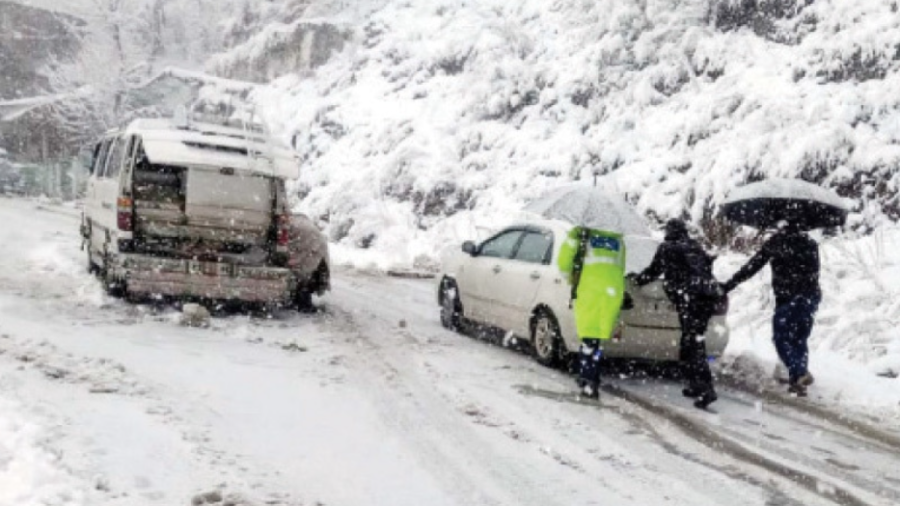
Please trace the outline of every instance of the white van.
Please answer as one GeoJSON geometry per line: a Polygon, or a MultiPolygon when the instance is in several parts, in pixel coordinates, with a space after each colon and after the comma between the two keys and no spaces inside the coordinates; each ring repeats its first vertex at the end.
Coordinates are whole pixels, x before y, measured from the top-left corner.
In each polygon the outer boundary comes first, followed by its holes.
{"type": "Polygon", "coordinates": [[[132,122],[127,128],[111,131],[93,146],[81,230],[86,245],[88,268],[100,276],[108,292],[117,295],[244,301],[276,304],[309,303],[311,292],[320,294],[330,288],[327,247],[321,234],[304,229],[308,237],[296,238],[286,194],[285,181],[299,176],[299,165],[291,150],[278,143],[258,129],[232,125],[158,119],[143,119],[132,122]],[[317,259],[292,260],[292,245],[299,241],[315,242],[316,247],[303,249],[304,255],[316,250],[317,259]]]}

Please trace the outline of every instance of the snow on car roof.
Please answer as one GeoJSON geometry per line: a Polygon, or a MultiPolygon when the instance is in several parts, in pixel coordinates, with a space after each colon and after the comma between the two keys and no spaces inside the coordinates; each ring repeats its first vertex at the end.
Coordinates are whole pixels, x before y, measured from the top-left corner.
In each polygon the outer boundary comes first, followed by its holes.
{"type": "Polygon", "coordinates": [[[124,135],[140,135],[147,157],[152,163],[176,165],[200,165],[230,168],[288,179],[296,179],[299,175],[299,164],[291,150],[268,135],[255,132],[209,124],[192,124],[187,128],[177,128],[172,121],[163,119],[143,119],[132,122],[125,130],[124,135]]]}

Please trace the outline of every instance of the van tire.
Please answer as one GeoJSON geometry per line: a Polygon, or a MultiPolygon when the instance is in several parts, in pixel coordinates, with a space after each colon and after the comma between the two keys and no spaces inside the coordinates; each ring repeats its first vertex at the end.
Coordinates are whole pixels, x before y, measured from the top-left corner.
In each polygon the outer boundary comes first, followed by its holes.
{"type": "Polygon", "coordinates": [[[557,319],[548,309],[538,309],[535,313],[531,325],[531,336],[532,352],[533,356],[538,363],[547,367],[555,367],[559,364],[560,358],[560,351],[561,335],[557,319]]]}
{"type": "Polygon", "coordinates": [[[110,296],[116,298],[126,298],[128,294],[127,287],[125,280],[117,278],[110,274],[109,267],[111,263],[107,255],[102,268],[101,266],[99,269],[99,276],[105,293],[110,296]]]}
{"type": "Polygon", "coordinates": [[[94,262],[90,244],[87,244],[85,250],[86,248],[86,269],[88,274],[96,276],[100,274],[101,270],[99,265],[95,262],[94,262]]]}
{"type": "Polygon", "coordinates": [[[127,298],[128,294],[127,286],[125,282],[108,275],[104,275],[101,279],[105,293],[110,296],[116,298],[127,298]]]}
{"type": "Polygon", "coordinates": [[[302,313],[312,313],[316,312],[316,308],[313,302],[313,293],[307,289],[298,288],[295,292],[293,298],[293,305],[296,310],[302,313]]]}

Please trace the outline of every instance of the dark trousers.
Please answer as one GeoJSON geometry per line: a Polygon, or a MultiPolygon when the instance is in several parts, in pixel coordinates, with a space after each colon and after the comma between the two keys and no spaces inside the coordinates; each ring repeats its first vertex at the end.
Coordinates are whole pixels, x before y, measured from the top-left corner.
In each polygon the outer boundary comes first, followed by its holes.
{"type": "Polygon", "coordinates": [[[813,326],[814,320],[820,301],[820,296],[805,297],[799,296],[781,302],[776,305],[773,321],[773,338],[776,349],[782,362],[788,369],[790,381],[794,382],[807,373],[808,361],[808,342],[813,326]]]}
{"type": "Polygon", "coordinates": [[[600,362],[602,358],[602,340],[593,338],[584,338],[581,342],[579,354],[579,382],[582,386],[589,385],[594,387],[598,387],[600,382],[600,362]]]}
{"type": "Polygon", "coordinates": [[[709,321],[715,312],[715,301],[686,294],[679,297],[675,304],[678,313],[682,333],[681,337],[679,357],[683,376],[688,387],[704,390],[713,388],[713,380],[708,361],[705,343],[705,335],[709,321]]]}

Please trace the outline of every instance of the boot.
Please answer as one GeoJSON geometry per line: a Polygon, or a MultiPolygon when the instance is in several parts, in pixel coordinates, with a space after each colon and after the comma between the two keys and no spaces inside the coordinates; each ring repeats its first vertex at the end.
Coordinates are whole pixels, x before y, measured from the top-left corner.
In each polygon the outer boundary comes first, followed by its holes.
{"type": "Polygon", "coordinates": [[[797,383],[805,387],[811,386],[815,380],[812,374],[808,372],[798,378],[797,383]]]}
{"type": "Polygon", "coordinates": [[[802,382],[802,378],[794,382],[791,382],[788,388],[788,393],[795,395],[798,397],[807,397],[807,387],[802,382]]]}
{"type": "Polygon", "coordinates": [[[694,384],[690,384],[682,390],[683,396],[687,398],[698,398],[704,393],[705,389],[702,387],[694,384]]]}
{"type": "Polygon", "coordinates": [[[694,406],[699,409],[705,409],[711,404],[717,400],[717,395],[713,388],[710,387],[700,395],[694,403],[694,406]]]}
{"type": "Polygon", "coordinates": [[[583,382],[584,383],[581,387],[580,392],[581,392],[581,396],[590,399],[599,399],[599,385],[583,382]]]}

